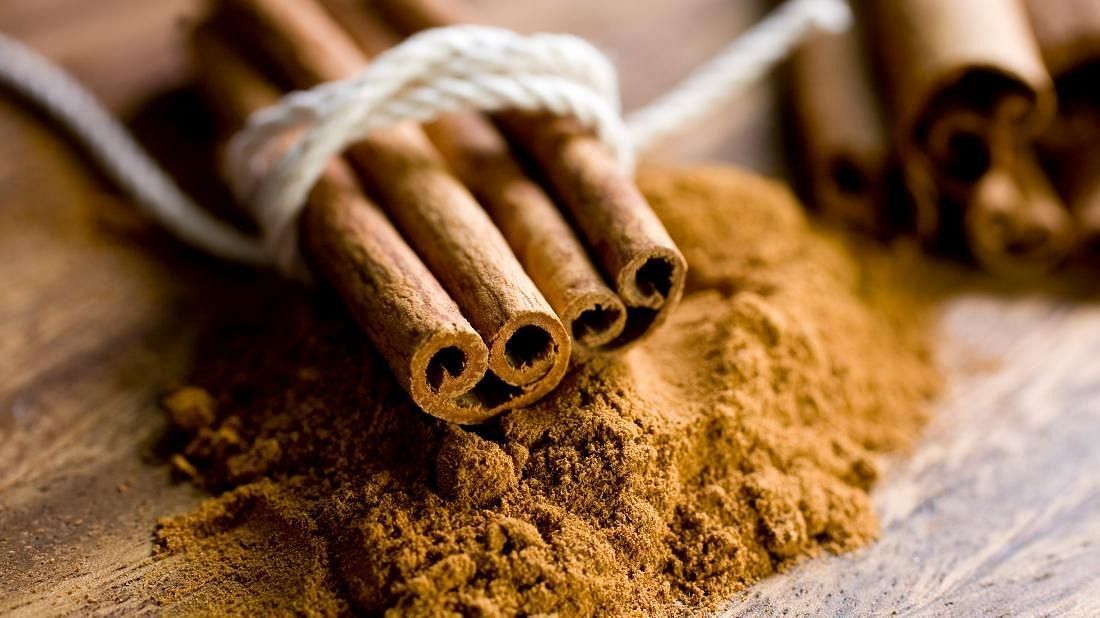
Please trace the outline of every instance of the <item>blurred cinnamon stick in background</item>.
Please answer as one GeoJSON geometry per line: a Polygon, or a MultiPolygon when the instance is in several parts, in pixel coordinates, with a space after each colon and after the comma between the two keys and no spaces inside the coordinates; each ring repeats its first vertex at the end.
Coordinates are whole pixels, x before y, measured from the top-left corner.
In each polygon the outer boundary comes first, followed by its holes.
{"type": "Polygon", "coordinates": [[[800,131],[796,155],[802,162],[814,204],[824,216],[846,223],[862,231],[878,236],[884,235],[890,225],[887,198],[887,187],[892,157],[890,142],[871,71],[870,57],[859,27],[855,26],[844,33],[818,33],[811,37],[791,58],[789,67],[791,107],[800,131]]]}
{"type": "MultiPolygon", "coordinates": [[[[977,260],[995,273],[1017,274],[1041,272],[1057,264],[1072,249],[1072,221],[1059,201],[1042,200],[1006,209],[974,193],[986,174],[1029,174],[1014,184],[1028,184],[1042,172],[1016,160],[1052,119],[1056,107],[1051,84],[1021,4],[1002,0],[898,0],[861,4],[886,80],[894,133],[906,183],[917,206],[917,233],[927,241],[943,241],[961,237],[977,260]],[[990,229],[984,221],[1010,219],[1012,224],[990,229]],[[990,207],[997,212],[973,213],[969,210],[990,207]]],[[[1039,193],[1018,191],[1020,200],[1039,193]]]]}
{"type": "Polygon", "coordinates": [[[1040,148],[1055,178],[1057,187],[1067,203],[1077,226],[1079,244],[1093,260],[1100,255],[1100,4],[1094,0],[1027,0],[1025,4],[1044,61],[1054,80],[1058,98],[1058,116],[1040,138],[1040,148]]]}
{"type": "Polygon", "coordinates": [[[994,271],[1018,271],[1024,266],[1012,261],[1016,255],[1028,255],[1028,265],[1040,272],[1061,261],[1065,255],[1064,247],[1049,242],[1043,234],[1048,230],[1064,224],[1065,206],[1030,146],[1024,146],[1013,157],[1001,160],[976,182],[965,212],[967,229],[979,229],[984,232],[971,238],[972,243],[988,243],[988,247],[978,244],[972,247],[974,254],[985,256],[986,263],[994,271]],[[1008,258],[1009,264],[996,264],[993,260],[1008,258]],[[1044,220],[1048,217],[1058,217],[1053,221],[1044,220]]]}
{"type": "MultiPolygon", "coordinates": [[[[627,307],[628,319],[622,338],[624,345],[640,339],[664,321],[681,298],[686,274],[686,263],[665,229],[631,179],[620,170],[612,155],[597,139],[571,119],[510,112],[492,116],[498,125],[535,163],[559,204],[566,209],[603,272],[627,307]]],[[[398,29],[408,34],[424,29],[472,21],[456,2],[436,0],[385,0],[358,4],[360,10],[379,10],[398,29]]]]}
{"type": "Polygon", "coordinates": [[[1053,168],[1058,191],[1067,204],[1077,226],[1078,246],[1083,256],[1094,262],[1100,257],[1100,148],[1095,140],[1088,144],[1081,144],[1077,148],[1046,152],[1053,168]]]}

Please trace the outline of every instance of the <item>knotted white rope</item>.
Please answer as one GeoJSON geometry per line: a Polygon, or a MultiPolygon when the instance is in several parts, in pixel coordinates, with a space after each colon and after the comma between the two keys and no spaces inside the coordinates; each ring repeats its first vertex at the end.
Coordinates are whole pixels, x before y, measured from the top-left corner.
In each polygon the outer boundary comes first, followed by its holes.
{"type": "Polygon", "coordinates": [[[0,33],[0,79],[53,114],[79,138],[118,184],[134,196],[150,215],[183,240],[218,256],[249,263],[269,262],[292,274],[299,264],[296,219],[312,187],[331,158],[366,136],[406,121],[427,122],[462,109],[489,112],[514,109],[574,117],[607,144],[625,171],[632,172],[635,149],[643,149],[729,101],[780,61],[815,29],[838,31],[847,27],[852,17],[845,0],[790,0],[675,88],[623,122],[620,113],[616,71],[610,61],[590,44],[574,36],[542,34],[523,36],[496,27],[458,26],[427,31],[378,56],[364,71],[351,78],[288,94],[278,103],[255,114],[229,145],[229,172],[235,193],[250,209],[262,232],[262,241],[250,239],[206,214],[186,197],[99,103],[67,74],[25,46],[0,33]],[[268,145],[293,131],[299,137],[274,165],[258,165],[268,145]]]}
{"type": "Polygon", "coordinates": [[[574,36],[543,34],[523,36],[504,29],[479,26],[456,26],[421,32],[375,58],[368,67],[354,77],[289,94],[277,104],[256,113],[232,141],[228,153],[230,176],[239,197],[250,206],[265,235],[265,245],[281,269],[289,272],[299,260],[295,221],[307,196],[329,161],[356,141],[406,121],[428,122],[446,114],[471,109],[486,112],[515,109],[574,116],[612,148],[624,168],[633,167],[632,152],[620,114],[616,72],[605,56],[588,43],[574,36]],[[269,142],[300,128],[299,139],[275,165],[257,175],[253,165],[269,142]]]}

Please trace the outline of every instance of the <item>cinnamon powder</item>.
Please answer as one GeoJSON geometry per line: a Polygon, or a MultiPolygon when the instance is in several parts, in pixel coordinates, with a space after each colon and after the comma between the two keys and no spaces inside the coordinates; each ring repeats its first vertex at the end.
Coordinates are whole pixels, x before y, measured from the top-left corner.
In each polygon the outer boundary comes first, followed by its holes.
{"type": "Polygon", "coordinates": [[[331,299],[298,300],[242,327],[227,327],[194,379],[213,399],[191,390],[165,400],[179,431],[190,435],[175,464],[216,494],[191,514],[160,520],[155,536],[164,556],[154,585],[160,600],[181,614],[364,613],[506,615],[556,612],[565,615],[677,612],[712,607],[753,582],[815,553],[848,551],[874,540],[878,527],[867,493],[876,479],[878,454],[910,446],[923,424],[938,382],[926,342],[928,314],[902,284],[900,260],[883,252],[865,254],[861,266],[840,242],[813,230],[786,188],[744,172],[716,167],[644,171],[639,183],[688,259],[691,271],[683,304],[654,337],[622,358],[598,359],[573,369],[551,397],[476,428],[450,426],[415,410],[355,326],[331,299]]]}

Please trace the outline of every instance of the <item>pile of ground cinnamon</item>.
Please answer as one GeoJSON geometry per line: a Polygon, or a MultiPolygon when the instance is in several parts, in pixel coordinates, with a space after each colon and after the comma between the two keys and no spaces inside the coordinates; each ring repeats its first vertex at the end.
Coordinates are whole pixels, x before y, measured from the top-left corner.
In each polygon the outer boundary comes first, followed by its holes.
{"type": "Polygon", "coordinates": [[[690,262],[689,282],[682,306],[653,338],[623,358],[595,360],[573,369],[551,397],[474,429],[448,425],[416,410],[336,301],[304,297],[217,333],[217,359],[204,362],[193,379],[204,391],[188,390],[165,401],[180,432],[189,436],[175,466],[217,494],[190,515],[160,520],[155,536],[165,555],[156,592],[181,613],[374,613],[390,609],[419,615],[453,612],[469,615],[648,613],[714,606],[736,591],[808,555],[855,548],[875,538],[878,526],[867,493],[876,478],[877,454],[910,445],[926,418],[927,404],[939,384],[925,340],[929,318],[902,284],[896,259],[881,254],[860,265],[841,243],[811,229],[793,198],[779,185],[727,167],[644,171],[638,181],[690,262]]]}

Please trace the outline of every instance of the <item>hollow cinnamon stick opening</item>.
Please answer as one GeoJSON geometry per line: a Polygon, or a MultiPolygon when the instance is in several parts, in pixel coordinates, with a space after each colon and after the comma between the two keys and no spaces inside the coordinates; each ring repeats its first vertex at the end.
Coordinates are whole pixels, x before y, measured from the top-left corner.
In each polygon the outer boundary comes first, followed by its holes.
{"type": "MultiPolygon", "coordinates": [[[[921,234],[930,242],[943,231],[944,204],[961,204],[967,211],[992,203],[982,196],[1018,167],[1014,161],[1022,144],[1029,143],[1049,124],[1054,112],[1053,90],[1021,4],[996,0],[899,0],[868,3],[862,7],[880,54],[893,115],[893,125],[906,180],[918,208],[921,234]],[[996,178],[985,184],[986,175],[996,173],[996,178]]],[[[990,231],[980,246],[972,244],[984,233],[965,222],[971,251],[982,262],[1002,269],[1017,266],[1024,271],[1055,262],[1047,257],[1065,249],[1063,229],[1050,228],[1034,236],[1052,244],[1009,255],[993,256],[991,250],[1011,251],[1016,245],[999,241],[999,232],[990,231]],[[1029,256],[1037,261],[1031,266],[1024,265],[1029,256]]],[[[1023,216],[1031,210],[994,210],[989,213],[962,213],[964,221],[978,222],[1023,216]]],[[[1063,218],[1053,209],[1044,216],[1016,222],[1011,229],[1031,229],[1035,224],[1061,226],[1063,218]]],[[[1055,209],[1055,205],[1038,199],[1035,208],[1055,209]]]]}
{"type": "MultiPolygon", "coordinates": [[[[467,394],[479,384],[487,368],[488,349],[478,334],[461,313],[459,308],[403,239],[378,206],[364,196],[347,164],[339,160],[331,162],[311,193],[300,222],[303,250],[316,271],[335,289],[414,402],[427,413],[456,423],[480,422],[496,411],[485,401],[472,401],[467,394]]],[[[239,126],[249,114],[276,101],[279,91],[209,27],[198,28],[193,39],[203,85],[223,116],[234,126],[239,126]]],[[[286,149],[284,145],[267,154],[273,161],[286,149]]]]}
{"type": "Polygon", "coordinates": [[[538,184],[531,180],[513,159],[506,141],[485,118],[474,114],[450,115],[426,126],[426,131],[457,175],[474,193],[496,222],[523,265],[570,331],[576,346],[591,352],[602,351],[623,332],[626,323],[627,311],[621,300],[606,284],[587,256],[585,249],[567,222],[538,184]]]}
{"type": "Polygon", "coordinates": [[[893,2],[866,3],[863,11],[883,64],[897,135],[904,147],[923,150],[935,124],[956,111],[975,112],[998,126],[1034,137],[1049,121],[1055,111],[1049,76],[1043,64],[1020,3],[997,0],[975,0],[964,2],[949,0],[898,0],[893,2]],[[1015,108],[1015,113],[996,114],[1005,105],[1015,108]]]}
{"type": "MultiPolygon", "coordinates": [[[[503,382],[519,389],[508,401],[516,405],[542,397],[558,383],[567,369],[571,346],[570,337],[546,301],[515,258],[501,234],[465,187],[446,168],[440,156],[418,126],[407,123],[374,135],[352,146],[346,154],[368,187],[409,242],[447,290],[489,347],[488,368],[503,382]]],[[[294,86],[305,87],[355,74],[366,65],[366,58],[324,10],[311,0],[223,0],[220,20],[274,65],[294,86]]]]}
{"type": "Polygon", "coordinates": [[[839,220],[869,233],[880,235],[886,232],[890,222],[887,206],[887,183],[891,161],[889,140],[861,31],[855,26],[844,33],[820,33],[813,36],[791,57],[789,68],[791,103],[800,131],[797,147],[815,204],[825,216],[839,220]]]}
{"type": "MultiPolygon", "coordinates": [[[[686,276],[686,263],[665,229],[631,179],[622,172],[610,153],[597,139],[571,119],[511,112],[493,115],[497,124],[518,147],[530,156],[545,179],[557,203],[563,206],[583,238],[604,275],[627,307],[627,324],[621,336],[611,346],[626,347],[641,339],[666,319],[681,297],[686,276]]],[[[393,24],[408,34],[424,28],[445,26],[467,21],[455,3],[436,0],[384,0],[376,4],[393,24]]]]}

